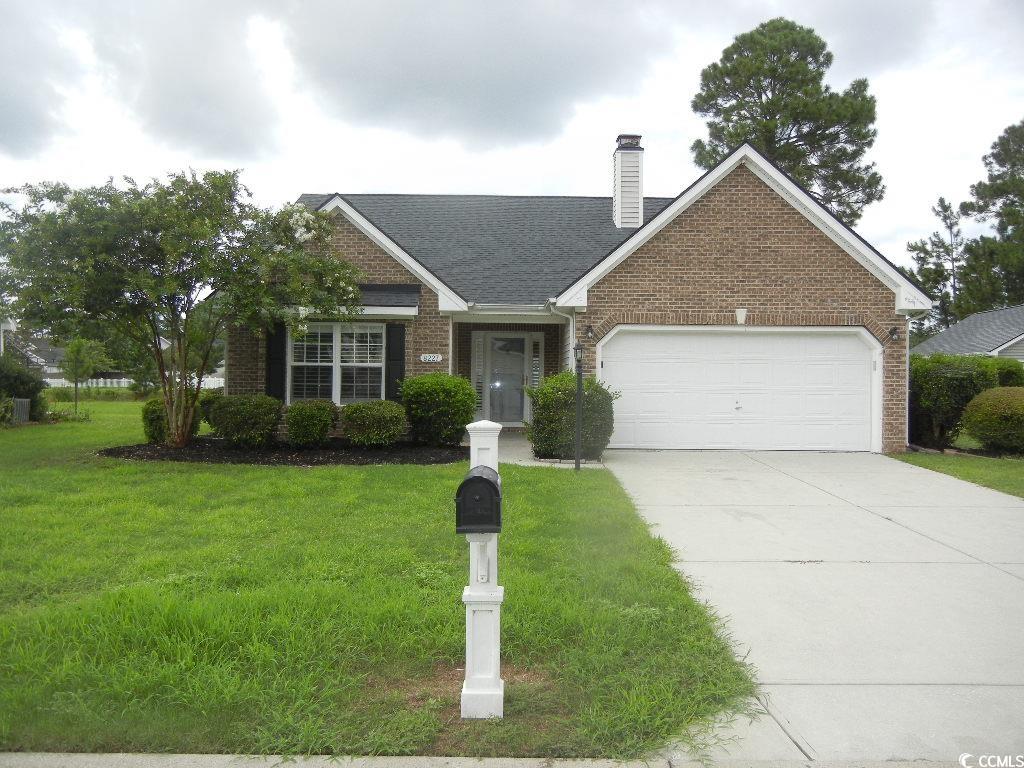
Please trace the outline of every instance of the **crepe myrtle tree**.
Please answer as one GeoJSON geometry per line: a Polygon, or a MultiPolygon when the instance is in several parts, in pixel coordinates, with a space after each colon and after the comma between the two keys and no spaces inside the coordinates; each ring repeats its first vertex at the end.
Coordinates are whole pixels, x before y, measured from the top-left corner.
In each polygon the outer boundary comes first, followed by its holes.
{"type": "Polygon", "coordinates": [[[13,296],[18,316],[63,335],[73,335],[76,329],[105,324],[143,347],[154,360],[168,420],[168,444],[179,447],[188,444],[203,377],[218,340],[229,323],[262,330],[279,321],[300,330],[304,313],[344,318],[354,316],[360,298],[354,268],[339,259],[322,257],[330,226],[326,217],[294,204],[274,211],[256,206],[236,171],[198,173],[188,170],[140,185],[130,178],[78,190],[56,182],[5,190],[21,199],[20,207],[5,203],[0,212],[0,294],[13,296]]]}

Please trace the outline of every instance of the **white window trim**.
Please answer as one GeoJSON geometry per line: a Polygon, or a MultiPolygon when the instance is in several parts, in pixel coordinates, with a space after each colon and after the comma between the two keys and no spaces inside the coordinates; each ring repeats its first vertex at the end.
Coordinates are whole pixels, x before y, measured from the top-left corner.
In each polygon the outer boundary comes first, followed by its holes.
{"type": "Polygon", "coordinates": [[[336,405],[343,406],[348,404],[341,401],[341,368],[346,367],[379,367],[381,371],[380,400],[385,399],[387,354],[387,338],[386,325],[382,323],[352,322],[345,323],[325,321],[309,322],[309,328],[330,326],[332,330],[332,362],[327,364],[293,363],[293,337],[290,328],[286,332],[286,378],[285,401],[286,405],[292,405],[292,372],[294,366],[310,365],[329,366],[333,370],[331,399],[336,405]],[[343,331],[348,329],[365,329],[380,330],[382,341],[381,363],[341,363],[341,336],[343,331]]]}

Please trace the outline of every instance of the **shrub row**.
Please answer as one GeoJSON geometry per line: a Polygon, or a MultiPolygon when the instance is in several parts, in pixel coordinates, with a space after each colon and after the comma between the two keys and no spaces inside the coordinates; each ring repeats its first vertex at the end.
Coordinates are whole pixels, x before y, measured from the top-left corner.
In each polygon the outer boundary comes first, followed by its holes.
{"type": "MultiPolygon", "coordinates": [[[[79,401],[132,401],[141,399],[142,395],[130,388],[102,387],[79,387],[79,401]]],[[[46,390],[46,397],[51,402],[74,402],[74,387],[51,387],[46,390]]]]}
{"type": "Polygon", "coordinates": [[[937,354],[926,357],[913,355],[910,361],[909,404],[910,439],[912,443],[937,448],[949,447],[959,434],[965,409],[978,394],[991,388],[1024,386],[1024,365],[1013,359],[977,355],[967,356],[937,354]]]}
{"type": "MultiPolygon", "coordinates": [[[[475,391],[466,379],[445,374],[430,374],[405,380],[401,387],[402,404],[390,401],[369,401],[350,404],[340,409],[328,400],[297,401],[288,408],[284,416],[289,444],[297,448],[311,448],[325,445],[340,418],[344,436],[354,445],[366,447],[383,447],[394,445],[409,431],[416,442],[434,445],[457,445],[461,440],[465,425],[472,420],[476,404],[475,391]]],[[[266,447],[274,440],[283,405],[280,400],[264,395],[224,395],[221,390],[204,390],[199,397],[195,429],[201,418],[210,425],[214,433],[232,447],[258,449],[266,447]]],[[[168,432],[161,399],[147,402],[143,410],[144,431],[149,442],[164,442],[168,432]]]]}

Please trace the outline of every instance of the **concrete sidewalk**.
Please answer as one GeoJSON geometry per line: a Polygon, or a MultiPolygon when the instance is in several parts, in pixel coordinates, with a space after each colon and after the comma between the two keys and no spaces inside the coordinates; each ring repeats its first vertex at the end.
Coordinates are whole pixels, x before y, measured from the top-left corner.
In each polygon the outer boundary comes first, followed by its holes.
{"type": "Polygon", "coordinates": [[[727,620],[737,653],[756,667],[766,715],[753,723],[742,722],[727,731],[737,742],[716,757],[755,760],[956,760],[960,754],[1024,755],[1024,500],[874,454],[607,451],[604,460],[634,498],[644,519],[680,553],[679,569],[696,585],[699,595],[727,620]]]}

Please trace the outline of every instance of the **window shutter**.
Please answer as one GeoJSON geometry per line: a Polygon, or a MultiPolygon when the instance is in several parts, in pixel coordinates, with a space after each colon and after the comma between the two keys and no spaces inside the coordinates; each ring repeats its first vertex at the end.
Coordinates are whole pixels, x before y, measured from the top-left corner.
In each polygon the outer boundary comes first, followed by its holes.
{"type": "Polygon", "coordinates": [[[266,333],[266,364],[265,371],[266,375],[265,388],[266,394],[284,401],[286,384],[286,349],[287,333],[283,323],[277,323],[266,333]]]}
{"type": "Polygon", "coordinates": [[[405,377],[405,346],[406,326],[401,323],[388,323],[386,327],[385,386],[385,399],[398,401],[399,397],[399,389],[401,382],[405,377]]]}

